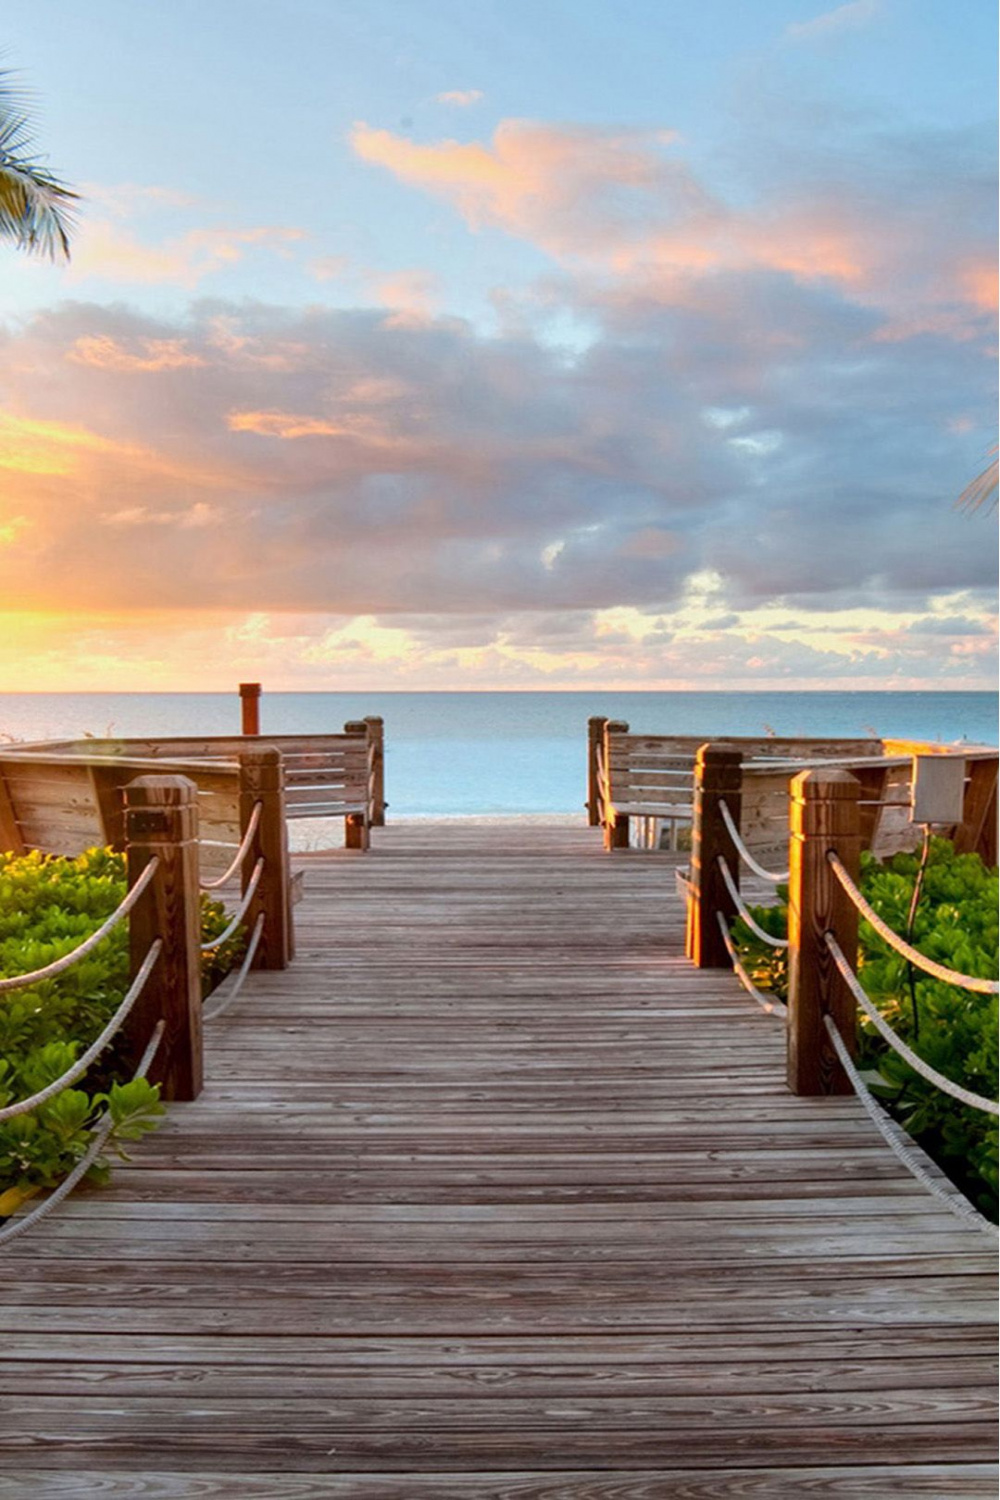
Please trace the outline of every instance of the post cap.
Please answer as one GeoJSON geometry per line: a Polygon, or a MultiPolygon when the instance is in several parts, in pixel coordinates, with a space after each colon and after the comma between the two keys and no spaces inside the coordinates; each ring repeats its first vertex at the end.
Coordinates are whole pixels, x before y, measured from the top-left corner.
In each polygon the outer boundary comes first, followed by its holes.
{"type": "Polygon", "coordinates": [[[198,789],[196,783],[188,777],[178,774],[148,774],[139,776],[125,785],[124,794],[126,805],[152,805],[165,806],[184,805],[196,800],[198,789]]]}
{"type": "Polygon", "coordinates": [[[238,759],[242,762],[247,762],[261,764],[277,764],[281,762],[281,752],[275,745],[255,743],[245,749],[241,747],[238,753],[238,759]]]}
{"type": "Polygon", "coordinates": [[[724,741],[712,741],[702,744],[697,750],[695,759],[697,763],[702,764],[709,762],[721,762],[734,764],[742,761],[743,755],[742,748],[730,742],[724,741]]]}
{"type": "Polygon", "coordinates": [[[852,773],[837,768],[817,767],[800,772],[791,779],[790,790],[792,797],[798,800],[853,800],[858,798],[860,791],[860,782],[852,773]]]}

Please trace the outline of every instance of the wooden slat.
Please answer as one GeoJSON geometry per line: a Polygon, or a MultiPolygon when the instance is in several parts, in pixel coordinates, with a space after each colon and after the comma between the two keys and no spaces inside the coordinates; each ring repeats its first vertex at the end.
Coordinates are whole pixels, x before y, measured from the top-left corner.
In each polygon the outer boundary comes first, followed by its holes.
{"type": "Polygon", "coordinates": [[[974,1496],[994,1493],[995,1256],[991,1242],[925,1193],[886,1149],[854,1099],[795,1099],[783,1086],[783,1029],[746,1000],[730,974],[695,972],[681,956],[683,912],[672,892],[671,856],[605,858],[597,828],[458,820],[377,829],[372,854],[304,859],[294,967],[252,974],[236,1004],[207,1029],[206,1090],[139,1145],[106,1190],[78,1196],[6,1252],[1,1291],[0,1383],[6,1394],[0,1463],[24,1492],[87,1500],[92,1496],[363,1497],[367,1500],[622,1500],[626,1497],[974,1496]]]}

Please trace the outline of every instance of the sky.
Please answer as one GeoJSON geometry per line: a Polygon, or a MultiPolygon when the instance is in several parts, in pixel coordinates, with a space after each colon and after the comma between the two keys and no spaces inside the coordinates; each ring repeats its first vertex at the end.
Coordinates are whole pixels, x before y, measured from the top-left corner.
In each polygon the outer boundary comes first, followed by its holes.
{"type": "Polygon", "coordinates": [[[32,96],[40,152],[82,198],[68,267],[0,246],[0,690],[223,690],[244,679],[279,689],[994,688],[996,679],[996,517],[954,507],[996,443],[996,40],[993,7],[980,0],[701,0],[211,0],[37,0],[4,19],[0,51],[32,96]]]}

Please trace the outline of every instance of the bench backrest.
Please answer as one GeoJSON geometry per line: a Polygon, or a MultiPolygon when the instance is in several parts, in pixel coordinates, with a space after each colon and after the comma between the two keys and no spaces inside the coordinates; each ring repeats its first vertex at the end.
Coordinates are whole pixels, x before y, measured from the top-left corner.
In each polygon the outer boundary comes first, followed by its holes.
{"type": "MultiPolygon", "coordinates": [[[[760,736],[725,738],[743,753],[742,837],[761,862],[786,862],[788,830],[788,782],[794,774],[811,766],[832,764],[851,771],[862,782],[862,825],[867,844],[883,857],[913,845],[921,832],[910,821],[908,807],[914,753],[960,753],[966,761],[966,799],[972,813],[955,833],[956,841],[981,850],[990,863],[989,817],[991,783],[994,810],[997,749],[981,746],[950,747],[897,740],[760,736]]],[[[661,816],[682,824],[691,820],[695,755],[706,736],[635,735],[619,722],[591,720],[591,822],[603,824],[609,846],[625,842],[621,825],[630,808],[644,810],[631,815],[661,816]]]]}
{"type": "Polygon", "coordinates": [[[0,752],[0,847],[20,853],[35,849],[45,853],[75,855],[98,843],[123,847],[123,786],[140,774],[168,770],[189,776],[199,788],[199,822],[203,866],[208,874],[225,866],[229,854],[222,846],[239,842],[239,754],[258,745],[274,746],[282,752],[285,774],[287,819],[362,814],[369,824],[378,816],[375,735],[361,720],[349,732],[329,735],[269,736],[256,739],[234,736],[65,741],[21,746],[0,752]]]}

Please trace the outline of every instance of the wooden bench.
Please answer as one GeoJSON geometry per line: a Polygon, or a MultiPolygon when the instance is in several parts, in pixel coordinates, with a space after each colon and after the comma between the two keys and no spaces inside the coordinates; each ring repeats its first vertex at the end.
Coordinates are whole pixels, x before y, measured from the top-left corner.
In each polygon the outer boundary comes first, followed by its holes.
{"type": "MultiPolygon", "coordinates": [[[[657,848],[659,824],[668,823],[670,847],[676,847],[680,829],[691,824],[695,754],[707,736],[633,735],[625,722],[593,717],[589,722],[589,778],[588,807],[590,823],[603,829],[606,849],[630,847],[633,820],[639,820],[642,844],[657,848]]],[[[767,737],[728,740],[742,750],[745,762],[753,763],[758,757],[782,767],[787,761],[848,756],[858,759],[873,759],[882,756],[882,742],[874,739],[824,739],[767,737]]]]}
{"type": "Polygon", "coordinates": [[[240,753],[266,744],[281,751],[285,773],[286,820],[344,817],[346,847],[368,849],[370,828],[384,822],[381,719],[350,722],[341,734],[262,737],[222,736],[44,742],[0,751],[0,847],[19,853],[34,849],[47,853],[75,855],[99,843],[123,848],[123,787],[144,772],[169,770],[189,776],[198,785],[200,837],[211,874],[211,848],[239,843],[240,753]]]}
{"type": "MultiPolygon", "coordinates": [[[[764,863],[787,864],[789,779],[802,770],[829,764],[850,771],[862,784],[861,814],[864,843],[882,858],[914,846],[921,834],[908,817],[914,754],[960,754],[966,765],[964,821],[949,832],[959,851],[977,850],[988,864],[996,864],[997,750],[993,746],[954,746],[888,739],[732,737],[725,741],[742,751],[742,835],[750,851],[764,863]]],[[[632,820],[639,821],[640,845],[657,848],[659,823],[669,824],[671,846],[676,847],[678,831],[691,823],[695,755],[706,736],[634,736],[626,723],[596,717],[589,722],[589,821],[602,828],[607,849],[628,848],[632,840],[632,820]]]]}

